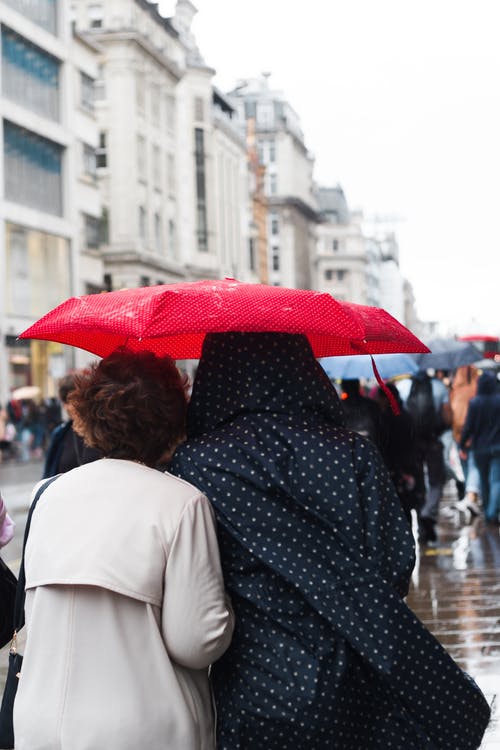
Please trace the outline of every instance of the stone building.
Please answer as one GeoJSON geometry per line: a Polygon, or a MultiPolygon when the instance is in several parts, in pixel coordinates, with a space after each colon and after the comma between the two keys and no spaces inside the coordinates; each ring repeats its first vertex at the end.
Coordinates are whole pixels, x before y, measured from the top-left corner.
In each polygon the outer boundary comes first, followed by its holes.
{"type": "Polygon", "coordinates": [[[267,235],[269,266],[268,277],[271,284],[302,288],[312,288],[311,264],[315,251],[317,214],[312,175],[314,161],[305,144],[298,116],[280,91],[270,89],[269,76],[265,74],[259,78],[242,81],[228,94],[241,115],[254,130],[259,163],[265,167],[264,178],[264,192],[267,199],[267,235]]]}
{"type": "Polygon", "coordinates": [[[73,23],[98,42],[103,51],[96,89],[96,108],[99,124],[98,174],[107,225],[107,245],[102,248],[107,288],[112,289],[178,281],[182,279],[215,278],[222,274],[251,276],[247,251],[250,214],[245,144],[234,108],[213,85],[214,70],[206,64],[197,47],[190,27],[197,8],[188,0],[178,0],[174,17],[167,19],[160,15],[156,6],[144,0],[104,0],[98,5],[89,5],[83,0],[73,0],[73,23]]]}
{"type": "Polygon", "coordinates": [[[415,332],[419,326],[412,289],[408,281],[403,278],[399,266],[399,250],[395,232],[388,226],[382,225],[378,222],[367,222],[360,211],[351,211],[341,186],[337,185],[333,187],[318,187],[317,192],[320,220],[317,229],[317,249],[313,265],[315,288],[329,293],[338,299],[369,305],[382,307],[415,332]]]}
{"type": "Polygon", "coordinates": [[[54,0],[5,0],[0,3],[2,62],[0,102],[0,119],[2,146],[0,160],[1,207],[0,224],[0,402],[5,403],[13,387],[29,384],[38,385],[43,393],[54,391],[56,379],[74,363],[74,351],[64,351],[60,345],[47,342],[16,342],[17,335],[37,318],[71,294],[85,291],[87,285],[99,284],[102,278],[102,263],[93,256],[101,214],[95,158],[98,135],[92,96],[92,83],[97,74],[97,49],[92,41],[71,32],[66,3],[54,0]]]}

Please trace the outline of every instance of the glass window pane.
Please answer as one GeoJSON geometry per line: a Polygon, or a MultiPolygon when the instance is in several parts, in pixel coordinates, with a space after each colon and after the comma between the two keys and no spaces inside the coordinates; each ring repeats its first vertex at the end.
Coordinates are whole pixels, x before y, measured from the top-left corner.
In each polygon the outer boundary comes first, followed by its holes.
{"type": "Polygon", "coordinates": [[[57,31],[57,0],[4,0],[4,2],[18,12],[28,18],[33,22],[55,35],[57,31]]]}
{"type": "Polygon", "coordinates": [[[6,290],[6,306],[9,314],[40,316],[70,296],[70,270],[69,243],[66,238],[41,232],[17,225],[6,223],[6,263],[7,267],[6,290]]]}
{"type": "Polygon", "coordinates": [[[60,63],[57,59],[6,27],[2,25],[2,86],[3,94],[9,99],[36,113],[54,120],[59,120],[59,75],[60,63]]]}
{"type": "Polygon", "coordinates": [[[9,200],[57,215],[62,215],[63,208],[62,193],[62,161],[63,147],[32,132],[4,120],[4,183],[5,197],[9,200]]]}

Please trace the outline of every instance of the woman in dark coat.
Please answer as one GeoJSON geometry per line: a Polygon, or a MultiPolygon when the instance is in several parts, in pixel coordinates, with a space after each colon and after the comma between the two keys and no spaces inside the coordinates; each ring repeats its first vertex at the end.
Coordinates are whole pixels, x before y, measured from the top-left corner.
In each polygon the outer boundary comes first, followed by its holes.
{"type": "Polygon", "coordinates": [[[192,392],[188,421],[188,441],[178,449],[169,470],[202,489],[215,507],[225,581],[235,608],[236,624],[232,645],[211,671],[218,718],[218,750],[353,750],[398,748],[408,750],[464,750],[478,747],[489,717],[489,707],[476,685],[462,672],[403,602],[414,563],[414,542],[392,484],[375,447],[361,435],[343,429],[340,402],[304,336],[274,333],[244,334],[232,333],[207,335],[192,392]]]}
{"type": "Polygon", "coordinates": [[[470,400],[464,426],[462,430],[459,446],[464,458],[468,447],[472,449],[474,457],[480,476],[482,501],[487,522],[498,523],[500,519],[500,390],[496,377],[489,373],[482,373],[477,382],[477,395],[470,400]]]}
{"type": "Polygon", "coordinates": [[[51,433],[46,454],[42,478],[46,478],[69,471],[77,467],[101,458],[101,453],[94,448],[86,446],[81,436],[74,431],[72,418],[73,414],[72,407],[68,400],[69,394],[75,389],[75,373],[69,373],[61,379],[58,390],[60,401],[64,406],[70,418],[56,427],[51,433]]]}

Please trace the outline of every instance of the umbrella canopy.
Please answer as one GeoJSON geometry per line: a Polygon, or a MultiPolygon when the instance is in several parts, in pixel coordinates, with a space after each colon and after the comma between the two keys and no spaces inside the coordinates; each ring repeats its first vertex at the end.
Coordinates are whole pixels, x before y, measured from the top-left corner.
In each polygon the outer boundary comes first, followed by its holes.
{"type": "Polygon", "coordinates": [[[427,369],[431,368],[436,369],[453,370],[459,367],[474,363],[482,359],[482,354],[472,343],[460,341],[452,338],[433,339],[427,343],[431,353],[415,355],[415,361],[420,369],[427,369]]]}
{"type": "Polygon", "coordinates": [[[231,279],[189,282],[132,289],[70,298],[47,314],[21,334],[19,338],[31,338],[54,341],[84,349],[99,356],[106,356],[119,347],[126,346],[133,350],[148,350],[160,355],[169,355],[175,359],[199,358],[206,333],[235,331],[246,332],[270,331],[306,334],[317,357],[365,353],[392,352],[425,352],[428,348],[406,328],[383,309],[339,302],[329,294],[313,291],[244,283],[231,279]]]}
{"type": "Polygon", "coordinates": [[[13,390],[11,394],[12,399],[17,400],[27,400],[35,398],[40,394],[40,388],[37,386],[31,385],[29,386],[23,386],[13,390]]]}
{"type": "Polygon", "coordinates": [[[496,361],[495,359],[489,358],[485,358],[474,362],[474,366],[479,370],[487,370],[496,371],[500,370],[500,361],[496,361]]]}
{"type": "MultiPolygon", "coordinates": [[[[359,356],[345,356],[322,358],[319,362],[330,379],[345,379],[374,378],[372,358],[366,355],[359,356]]],[[[401,353],[377,355],[373,358],[381,378],[385,379],[404,374],[412,374],[418,371],[418,366],[411,354],[401,353]]]]}

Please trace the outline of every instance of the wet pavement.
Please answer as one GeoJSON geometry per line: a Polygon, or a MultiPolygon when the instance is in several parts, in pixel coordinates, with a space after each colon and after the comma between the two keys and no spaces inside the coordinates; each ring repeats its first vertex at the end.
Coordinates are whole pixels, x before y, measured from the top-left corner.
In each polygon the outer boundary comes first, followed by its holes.
{"type": "Polygon", "coordinates": [[[424,624],[438,639],[458,664],[473,677],[481,688],[492,708],[492,720],[481,745],[481,750],[500,750],[500,527],[488,525],[478,516],[471,525],[464,524],[464,517],[452,510],[456,497],[452,485],[447,485],[442,499],[438,531],[439,541],[437,548],[420,549],[407,602],[424,624]]]}
{"type": "MultiPolygon", "coordinates": [[[[481,750],[500,750],[500,527],[489,526],[479,517],[471,524],[466,524],[464,517],[451,510],[456,497],[452,484],[446,486],[442,500],[438,530],[439,542],[437,547],[419,549],[407,603],[433,634],[438,638],[458,664],[474,678],[483,691],[492,707],[493,718],[482,743],[481,750]]],[[[0,464],[0,488],[10,512],[17,524],[16,537],[3,551],[4,559],[17,571],[22,537],[31,488],[41,475],[42,462],[33,461],[26,464],[0,464]]],[[[6,647],[0,651],[0,690],[2,690],[8,656],[6,647]]]]}

